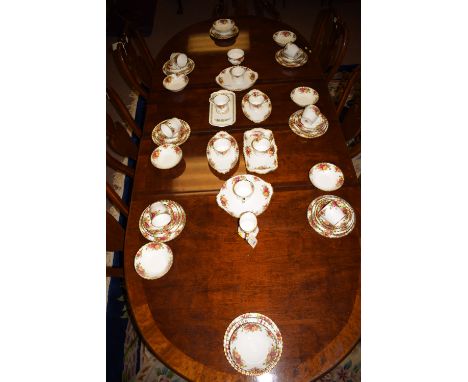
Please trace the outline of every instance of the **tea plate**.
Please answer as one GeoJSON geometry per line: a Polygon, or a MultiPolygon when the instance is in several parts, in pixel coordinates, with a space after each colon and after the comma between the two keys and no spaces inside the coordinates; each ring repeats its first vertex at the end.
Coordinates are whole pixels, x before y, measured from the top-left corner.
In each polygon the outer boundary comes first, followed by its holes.
{"type": "Polygon", "coordinates": [[[277,153],[277,148],[272,131],[267,129],[259,128],[255,128],[245,132],[243,142],[243,152],[247,171],[261,174],[265,174],[276,170],[278,166],[277,153]],[[266,151],[258,149],[254,143],[257,139],[257,141],[262,138],[268,139],[270,146],[266,151]]]}
{"type": "Polygon", "coordinates": [[[307,128],[302,124],[301,119],[303,109],[300,109],[292,114],[289,119],[289,126],[293,132],[302,137],[307,138],[315,138],[325,134],[328,128],[328,120],[321,112],[314,124],[311,128],[307,128]]]}
{"type": "Polygon", "coordinates": [[[234,137],[224,131],[220,131],[213,136],[209,141],[207,146],[206,153],[209,165],[218,172],[223,174],[227,173],[234,168],[238,161],[239,157],[239,148],[237,143],[234,137]],[[215,145],[215,141],[219,139],[223,139],[230,142],[230,147],[226,151],[222,150],[216,150],[215,145]]]}
{"type": "Polygon", "coordinates": [[[243,96],[241,103],[242,110],[245,116],[250,120],[256,123],[259,123],[264,121],[268,118],[272,111],[272,106],[270,98],[264,93],[256,89],[253,89],[243,96]],[[251,95],[263,97],[264,101],[262,105],[258,108],[257,108],[249,103],[249,98],[251,95]]]}
{"type": "Polygon", "coordinates": [[[308,105],[314,104],[319,100],[319,95],[317,91],[309,87],[300,86],[292,90],[290,96],[293,101],[299,106],[304,107],[308,105]]]}
{"type": "Polygon", "coordinates": [[[166,206],[171,217],[171,221],[166,226],[159,228],[154,227],[151,221],[150,205],[142,213],[139,220],[139,227],[140,231],[145,238],[150,241],[167,242],[177,237],[182,231],[186,222],[186,215],[181,205],[176,202],[169,200],[161,200],[160,202],[166,206]]]}
{"type": "Polygon", "coordinates": [[[161,130],[161,125],[170,120],[166,119],[166,120],[162,121],[155,126],[152,132],[152,139],[154,143],[158,145],[169,144],[180,145],[184,143],[188,138],[190,136],[191,130],[189,125],[186,121],[179,119],[182,125],[177,135],[177,136],[169,138],[164,135],[161,130]]]}
{"type": "Polygon", "coordinates": [[[296,35],[294,32],[282,30],[283,31],[278,31],[273,34],[273,39],[278,45],[282,46],[282,47],[286,45],[287,43],[296,41],[296,35]]]}
{"type": "Polygon", "coordinates": [[[339,238],[345,236],[351,232],[355,225],[355,212],[349,203],[340,197],[332,195],[322,195],[312,201],[307,210],[307,218],[312,228],[321,235],[330,238],[339,238]],[[344,214],[344,218],[335,226],[325,219],[324,214],[324,209],[330,202],[335,207],[339,207],[344,214]]]}
{"type": "Polygon", "coordinates": [[[213,27],[210,28],[209,35],[215,39],[222,40],[224,40],[232,38],[238,35],[239,33],[239,28],[235,25],[230,31],[223,33],[218,31],[213,27]]]}
{"type": "Polygon", "coordinates": [[[223,127],[227,126],[232,125],[236,122],[236,99],[235,94],[231,91],[225,90],[221,90],[216,92],[211,93],[210,97],[220,94],[224,94],[228,96],[229,100],[228,106],[229,110],[225,114],[221,114],[216,111],[216,107],[213,103],[209,102],[209,121],[210,125],[219,127],[223,127]]]}
{"type": "Polygon", "coordinates": [[[164,144],[159,146],[152,152],[151,157],[151,162],[153,166],[159,169],[169,169],[175,167],[179,163],[182,158],[182,152],[181,148],[173,144],[164,144]]]}
{"type": "Polygon", "coordinates": [[[253,212],[255,215],[259,215],[265,211],[269,204],[273,193],[273,189],[272,186],[255,175],[246,174],[244,175],[238,175],[231,178],[224,183],[216,197],[218,205],[229,214],[237,218],[244,212],[249,211],[253,212]],[[241,197],[234,192],[234,186],[241,181],[247,181],[252,187],[252,194],[246,198],[241,197]]]}
{"type": "Polygon", "coordinates": [[[166,274],[172,266],[173,260],[173,254],[171,249],[166,244],[157,242],[151,242],[142,246],[138,251],[134,259],[134,267],[139,276],[145,279],[152,280],[160,278],[166,274]]]}
{"type": "Polygon", "coordinates": [[[281,356],[283,346],[282,335],[275,323],[268,317],[258,313],[247,313],[239,316],[232,321],[225,332],[224,341],[224,350],[226,358],[234,369],[245,375],[256,376],[267,373],[275,367],[281,356]]]}
{"type": "Polygon", "coordinates": [[[172,65],[172,60],[169,60],[164,63],[162,70],[165,75],[176,74],[183,74],[187,75],[193,71],[195,66],[195,64],[193,60],[189,58],[187,58],[187,63],[184,67],[180,68],[176,68],[176,67],[172,65]]]}
{"type": "Polygon", "coordinates": [[[340,168],[333,164],[329,163],[322,162],[315,165],[310,169],[309,173],[309,177],[313,185],[319,189],[325,191],[333,191],[339,189],[343,185],[344,181],[344,177],[342,172],[340,168]]]}
{"type": "Polygon", "coordinates": [[[276,52],[275,57],[276,61],[283,66],[291,68],[303,66],[308,60],[308,56],[306,52],[305,51],[301,49],[301,53],[300,53],[298,58],[293,60],[286,58],[283,54],[283,50],[281,49],[276,52]]]}
{"type": "Polygon", "coordinates": [[[222,70],[216,78],[216,82],[222,87],[228,90],[235,91],[240,91],[245,90],[253,86],[258,78],[258,74],[252,70],[246,67],[240,66],[236,67],[241,67],[246,69],[246,70],[243,76],[243,82],[238,84],[234,83],[230,71],[231,67],[222,70]]]}
{"type": "Polygon", "coordinates": [[[171,91],[174,92],[178,92],[184,89],[187,85],[189,81],[189,79],[187,75],[180,73],[176,73],[178,74],[171,74],[165,77],[163,81],[163,85],[166,89],[171,91]]]}

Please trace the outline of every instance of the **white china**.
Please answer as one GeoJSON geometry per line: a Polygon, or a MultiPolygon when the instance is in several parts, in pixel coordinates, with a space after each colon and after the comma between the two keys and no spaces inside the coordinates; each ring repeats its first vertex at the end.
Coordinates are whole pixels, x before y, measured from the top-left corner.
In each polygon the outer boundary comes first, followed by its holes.
{"type": "Polygon", "coordinates": [[[256,376],[267,373],[274,368],[281,356],[283,346],[282,335],[275,323],[270,318],[258,313],[247,313],[237,317],[232,321],[225,332],[224,341],[224,349],[225,355],[232,367],[239,372],[245,375],[256,376]]]}
{"type": "Polygon", "coordinates": [[[264,93],[256,89],[252,89],[243,97],[241,102],[242,110],[245,116],[250,120],[256,123],[264,122],[270,115],[272,110],[272,106],[270,98],[264,93]]]}
{"type": "Polygon", "coordinates": [[[244,60],[244,52],[243,50],[238,48],[234,48],[234,49],[229,50],[227,54],[228,58],[228,61],[233,65],[240,65],[244,60]]]}
{"type": "Polygon", "coordinates": [[[172,138],[177,137],[179,133],[182,126],[182,125],[181,121],[177,118],[172,118],[168,120],[161,124],[161,131],[167,139],[168,138],[172,138]]]}
{"type": "Polygon", "coordinates": [[[257,218],[255,214],[249,211],[248,211],[241,214],[239,220],[239,226],[242,231],[247,234],[253,233],[257,228],[257,218]]]}
{"type": "Polygon", "coordinates": [[[231,19],[219,19],[214,22],[213,23],[213,27],[217,32],[222,33],[229,33],[234,28],[235,24],[235,22],[231,19]]]}
{"type": "Polygon", "coordinates": [[[225,40],[230,39],[238,35],[239,34],[239,30],[237,26],[234,26],[230,31],[223,33],[221,33],[218,31],[213,27],[210,28],[209,34],[212,38],[220,40],[225,40]]]}
{"type": "Polygon", "coordinates": [[[356,219],[354,210],[353,209],[348,202],[341,198],[333,195],[322,195],[312,201],[307,210],[307,218],[312,228],[321,235],[330,238],[337,238],[342,237],[350,233],[354,228],[356,219]]]}
{"type": "Polygon", "coordinates": [[[219,93],[210,97],[209,101],[215,105],[215,109],[218,114],[226,114],[229,110],[229,96],[223,93],[219,93]]]}
{"type": "Polygon", "coordinates": [[[246,67],[242,66],[232,66],[234,67],[227,68],[221,71],[219,75],[216,78],[216,82],[222,87],[228,90],[235,91],[240,91],[245,90],[251,87],[255,83],[258,78],[258,74],[250,69],[246,67]],[[239,74],[241,70],[244,70],[244,73],[238,77],[233,78],[232,71],[233,69],[235,75],[239,74]]]}
{"type": "Polygon", "coordinates": [[[187,85],[189,81],[188,76],[184,74],[180,73],[175,73],[177,74],[171,74],[165,77],[163,81],[163,85],[166,89],[171,91],[174,92],[178,92],[184,89],[187,85]]]}
{"type": "Polygon", "coordinates": [[[181,145],[187,140],[190,135],[191,131],[189,124],[183,120],[176,118],[172,118],[163,121],[157,124],[154,128],[152,132],[152,139],[154,143],[158,145],[169,144],[181,145]],[[163,126],[169,124],[170,130],[165,129],[166,135],[163,131],[163,126]],[[168,133],[173,134],[169,139],[166,134],[170,134],[168,133]],[[177,120],[180,124],[180,128],[178,128],[179,124],[174,120],[177,120]],[[173,128],[174,125],[177,128],[173,128]]]}
{"type": "Polygon", "coordinates": [[[275,57],[276,61],[281,65],[290,68],[299,67],[304,65],[308,61],[308,57],[307,53],[303,50],[299,48],[299,53],[297,57],[298,58],[292,59],[284,55],[284,53],[283,49],[280,49],[280,50],[276,52],[275,57]]]}
{"type": "Polygon", "coordinates": [[[288,43],[293,43],[296,39],[296,35],[294,32],[282,30],[282,31],[275,32],[273,35],[273,40],[279,45],[283,47],[284,46],[288,43]]]}
{"type": "Polygon", "coordinates": [[[134,266],[136,271],[141,278],[152,280],[157,279],[165,275],[171,267],[173,262],[173,256],[172,251],[166,244],[158,242],[151,242],[142,246],[137,253],[134,260],[134,266]]]}
{"type": "Polygon", "coordinates": [[[302,124],[301,120],[303,109],[300,109],[292,114],[289,119],[289,126],[292,131],[296,134],[302,137],[307,138],[316,138],[326,133],[328,126],[328,121],[326,117],[321,113],[320,114],[312,126],[307,128],[302,124]]]}
{"type": "Polygon", "coordinates": [[[269,204],[273,193],[273,189],[271,185],[254,175],[247,174],[245,175],[238,175],[231,178],[226,181],[221,188],[216,198],[219,206],[232,216],[238,218],[244,212],[250,211],[258,216],[265,211],[269,204]],[[236,186],[238,182],[240,185],[236,186]]]}
{"type": "Polygon", "coordinates": [[[272,131],[267,129],[259,128],[255,128],[244,133],[244,142],[243,152],[247,171],[263,174],[276,170],[278,166],[277,149],[272,131]]]}
{"type": "Polygon", "coordinates": [[[315,122],[320,114],[320,110],[317,106],[313,105],[309,105],[304,108],[301,118],[301,121],[305,129],[309,129],[313,128],[315,122]]]}
{"type": "Polygon", "coordinates": [[[216,92],[211,93],[210,97],[209,108],[209,121],[210,125],[220,127],[228,126],[234,124],[236,120],[236,100],[235,93],[225,90],[221,90],[216,92]],[[217,110],[219,109],[215,103],[210,100],[219,95],[226,96],[229,100],[226,106],[227,112],[223,113],[222,111],[221,113],[217,110]]]}
{"type": "Polygon", "coordinates": [[[182,157],[182,150],[178,146],[171,144],[164,144],[159,146],[152,152],[151,157],[151,162],[153,166],[159,169],[169,169],[174,167],[181,161],[182,157]]]}
{"type": "MultiPolygon", "coordinates": [[[[176,74],[183,74],[187,75],[193,71],[195,67],[195,64],[193,60],[187,57],[187,61],[185,65],[186,66],[180,67],[178,65],[174,65],[173,56],[175,54],[172,54],[170,59],[164,63],[162,70],[165,75],[176,74]]],[[[178,60],[181,64],[183,61],[178,60]]]]}
{"type": "Polygon", "coordinates": [[[234,168],[238,161],[239,157],[239,148],[235,139],[226,132],[220,131],[213,136],[208,143],[206,153],[209,165],[218,172],[223,174],[227,173],[234,168]]]}
{"type": "Polygon", "coordinates": [[[180,204],[170,200],[161,200],[147,207],[140,216],[139,225],[140,232],[146,239],[151,241],[166,242],[171,240],[178,236],[182,231],[185,225],[186,219],[186,214],[180,204]],[[155,211],[163,211],[160,213],[168,213],[170,216],[170,222],[160,227],[155,227],[152,221],[152,217],[154,214],[151,210],[155,204],[163,205],[163,208],[159,208],[155,211]]]}
{"type": "Polygon", "coordinates": [[[343,185],[344,181],[344,177],[342,172],[340,168],[333,164],[329,163],[322,162],[315,165],[310,169],[309,173],[309,177],[313,185],[319,189],[325,191],[333,191],[339,189],[343,185]]]}
{"type": "Polygon", "coordinates": [[[303,107],[314,104],[318,101],[319,95],[317,91],[309,87],[301,86],[293,89],[290,95],[291,99],[299,106],[303,107]]]}
{"type": "Polygon", "coordinates": [[[285,57],[291,59],[289,60],[294,60],[298,58],[300,54],[301,50],[297,45],[291,42],[290,42],[286,44],[283,49],[283,53],[285,57]]]}
{"type": "Polygon", "coordinates": [[[244,76],[246,72],[247,68],[242,66],[234,66],[230,68],[229,72],[232,78],[233,83],[237,84],[238,85],[243,83],[244,81],[244,76]]]}
{"type": "Polygon", "coordinates": [[[176,70],[178,69],[182,69],[186,66],[188,62],[188,58],[186,54],[182,53],[173,53],[170,58],[172,61],[172,65],[176,70]]]}
{"type": "Polygon", "coordinates": [[[165,204],[161,202],[154,202],[150,207],[151,225],[156,229],[161,229],[168,224],[169,224],[172,218],[170,212],[165,204]]]}

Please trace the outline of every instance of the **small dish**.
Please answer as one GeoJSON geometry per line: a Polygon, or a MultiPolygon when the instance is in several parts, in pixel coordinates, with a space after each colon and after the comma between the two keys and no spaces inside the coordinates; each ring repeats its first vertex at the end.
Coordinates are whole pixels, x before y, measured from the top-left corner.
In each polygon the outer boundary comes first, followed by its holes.
{"type": "Polygon", "coordinates": [[[296,134],[304,138],[316,138],[326,133],[328,129],[328,120],[321,112],[311,128],[305,128],[301,121],[303,109],[300,109],[292,114],[289,119],[289,126],[292,131],[296,134]]]}
{"type": "Polygon", "coordinates": [[[344,181],[344,177],[342,172],[340,168],[333,164],[329,163],[322,162],[315,165],[310,169],[309,173],[309,177],[313,185],[319,189],[325,191],[333,191],[339,189],[343,185],[344,181]]]}
{"type": "Polygon", "coordinates": [[[272,130],[260,128],[254,128],[254,129],[244,132],[243,145],[243,152],[247,171],[261,174],[265,174],[276,170],[278,166],[277,152],[277,148],[272,130]]]}
{"type": "Polygon", "coordinates": [[[318,101],[319,95],[317,91],[309,87],[300,86],[292,90],[290,96],[293,101],[299,106],[303,107],[314,104],[318,101]]]}
{"type": "Polygon", "coordinates": [[[210,98],[214,97],[217,95],[226,95],[229,99],[228,106],[228,111],[221,114],[217,112],[215,103],[209,102],[209,121],[210,125],[219,127],[223,127],[227,126],[232,125],[236,122],[236,99],[235,94],[231,91],[223,90],[211,93],[210,98]]]}
{"type": "Polygon", "coordinates": [[[299,67],[304,65],[308,61],[308,57],[307,53],[303,50],[301,49],[299,55],[297,59],[290,59],[286,57],[283,53],[283,49],[281,49],[276,52],[275,57],[276,61],[281,65],[290,68],[299,67]]]}
{"type": "Polygon", "coordinates": [[[256,123],[260,123],[266,120],[270,115],[272,111],[272,106],[270,98],[264,93],[256,89],[253,89],[244,95],[241,102],[242,110],[245,116],[250,120],[256,123]],[[253,104],[251,100],[252,98],[260,100],[254,102],[253,104]]]}
{"type": "Polygon", "coordinates": [[[189,124],[186,121],[179,119],[180,123],[181,121],[182,126],[177,134],[173,137],[169,138],[162,133],[161,129],[161,125],[168,122],[170,119],[165,119],[167,120],[162,121],[155,126],[152,132],[152,139],[155,144],[159,145],[168,144],[181,145],[189,138],[191,131],[189,124]]]}
{"type": "Polygon", "coordinates": [[[274,368],[281,356],[283,346],[282,335],[275,323],[270,318],[258,313],[247,313],[239,316],[230,323],[225,333],[224,340],[224,349],[225,355],[232,367],[240,373],[245,375],[256,376],[267,373],[274,368]]]}
{"type": "Polygon", "coordinates": [[[353,230],[356,220],[354,210],[348,202],[338,196],[330,195],[322,195],[312,201],[307,210],[307,218],[309,223],[314,230],[321,235],[330,238],[339,238],[347,235],[353,230]],[[334,213],[334,211],[329,210],[333,208],[338,208],[345,217],[340,218],[339,214],[334,213]],[[334,220],[336,217],[336,222],[330,222],[330,215],[334,220]]]}
{"type": "Polygon", "coordinates": [[[157,203],[163,205],[165,210],[169,213],[171,218],[169,223],[161,227],[155,227],[152,221],[151,207],[156,203],[149,205],[142,213],[139,220],[139,230],[146,239],[152,241],[165,242],[175,239],[182,231],[186,222],[186,215],[181,205],[171,200],[162,200],[157,203]]]}
{"type": "Polygon", "coordinates": [[[258,78],[258,74],[252,70],[246,67],[242,66],[234,66],[229,68],[223,69],[216,78],[216,82],[225,89],[232,91],[240,91],[245,90],[253,86],[258,78]],[[233,81],[233,78],[230,71],[234,68],[241,68],[245,70],[244,74],[242,76],[241,82],[237,83],[233,81]]]}
{"type": "Polygon", "coordinates": [[[171,91],[174,92],[178,92],[184,89],[187,85],[189,81],[189,79],[187,75],[181,73],[177,73],[175,74],[171,74],[165,77],[163,81],[163,85],[166,89],[171,91]]]}
{"type": "Polygon", "coordinates": [[[182,150],[177,146],[173,144],[164,144],[159,146],[152,152],[151,157],[151,162],[153,166],[159,169],[169,169],[175,167],[179,163],[182,158],[182,150]]]}
{"type": "Polygon", "coordinates": [[[231,135],[224,131],[220,131],[213,136],[209,141],[207,146],[206,153],[209,165],[218,172],[223,174],[227,173],[233,169],[237,163],[239,158],[239,148],[237,142],[231,135]]]}
{"type": "Polygon", "coordinates": [[[296,41],[296,35],[294,32],[282,30],[283,31],[278,31],[273,34],[273,40],[279,45],[283,47],[284,46],[288,43],[296,41]]]}
{"type": "Polygon", "coordinates": [[[165,62],[162,69],[163,73],[168,76],[168,75],[175,74],[183,74],[187,75],[193,71],[195,67],[195,63],[192,59],[188,58],[187,60],[187,64],[183,67],[182,68],[174,67],[171,59],[165,62]]]}
{"type": "Polygon", "coordinates": [[[145,279],[152,280],[160,278],[166,274],[172,266],[173,260],[173,254],[171,249],[166,244],[158,242],[151,242],[142,246],[137,253],[134,260],[134,267],[139,276],[145,279]]]}

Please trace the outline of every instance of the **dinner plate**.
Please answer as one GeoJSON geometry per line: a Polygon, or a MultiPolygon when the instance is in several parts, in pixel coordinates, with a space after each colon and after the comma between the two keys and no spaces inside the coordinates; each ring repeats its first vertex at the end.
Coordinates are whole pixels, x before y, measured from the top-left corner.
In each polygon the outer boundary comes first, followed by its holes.
{"type": "Polygon", "coordinates": [[[240,83],[234,83],[230,70],[232,67],[227,68],[222,70],[216,78],[216,82],[222,87],[228,90],[235,91],[240,91],[245,90],[253,86],[258,78],[258,74],[252,70],[246,67],[240,66],[236,67],[241,67],[246,69],[246,70],[243,76],[243,81],[240,83]]]}
{"type": "Polygon", "coordinates": [[[233,368],[244,375],[256,376],[267,373],[275,367],[281,356],[283,347],[283,343],[281,333],[275,323],[268,317],[258,313],[247,313],[239,316],[232,321],[225,332],[224,341],[224,350],[226,358],[233,368]]]}
{"type": "Polygon", "coordinates": [[[291,68],[303,66],[308,61],[308,57],[307,53],[303,50],[301,48],[300,54],[298,58],[293,60],[286,58],[283,54],[283,50],[281,49],[276,52],[275,57],[276,60],[280,65],[291,68]]]}
{"type": "Polygon", "coordinates": [[[244,212],[250,211],[257,215],[259,215],[267,209],[273,194],[273,189],[271,185],[258,177],[249,174],[238,175],[231,178],[226,181],[221,188],[216,198],[218,205],[229,214],[237,218],[244,212]]]}
{"type": "Polygon", "coordinates": [[[342,186],[344,182],[344,178],[343,173],[339,167],[331,163],[322,162],[315,165],[310,169],[309,173],[309,177],[313,185],[319,189],[325,191],[333,191],[338,189],[342,186]]]}
{"type": "Polygon", "coordinates": [[[186,121],[179,119],[182,125],[178,133],[175,137],[168,138],[162,133],[161,129],[161,125],[169,121],[171,119],[167,119],[162,121],[155,126],[152,132],[152,139],[155,144],[159,145],[168,144],[181,145],[189,138],[191,131],[189,124],[186,121]]]}
{"type": "Polygon", "coordinates": [[[193,60],[189,58],[187,58],[187,63],[184,67],[180,68],[176,68],[172,63],[172,59],[165,62],[162,69],[165,75],[175,74],[179,74],[178,73],[187,75],[193,71],[195,66],[195,64],[193,60]]]}
{"type": "Polygon", "coordinates": [[[349,203],[340,197],[332,195],[322,195],[313,200],[310,204],[307,210],[307,218],[309,223],[314,230],[321,235],[330,238],[339,238],[345,236],[351,232],[355,225],[355,212],[349,203]],[[326,208],[329,203],[334,207],[340,208],[345,217],[340,220],[338,224],[336,225],[331,224],[325,217],[326,208]]]}
{"type": "Polygon", "coordinates": [[[134,267],[139,276],[145,279],[152,280],[160,278],[166,274],[172,266],[173,260],[173,256],[172,251],[166,244],[158,242],[152,242],[144,245],[139,249],[134,259],[134,267]]]}
{"type": "Polygon", "coordinates": [[[317,91],[309,87],[301,86],[292,90],[290,96],[293,101],[299,106],[304,107],[308,105],[314,104],[319,100],[319,95],[317,91]]]}
{"type": "Polygon", "coordinates": [[[182,158],[182,151],[180,147],[176,145],[172,144],[164,144],[159,146],[152,152],[151,157],[151,162],[153,166],[159,169],[169,169],[175,167],[179,163],[182,158]]]}
{"type": "Polygon", "coordinates": [[[270,98],[264,93],[257,89],[253,89],[243,96],[241,103],[242,110],[244,114],[247,118],[253,122],[258,123],[265,121],[270,115],[272,111],[272,106],[270,98]],[[264,101],[263,102],[260,107],[257,108],[249,103],[249,98],[252,94],[257,97],[262,97],[264,101]]]}
{"type": "Polygon", "coordinates": [[[142,213],[139,220],[139,229],[143,236],[148,240],[152,241],[167,242],[177,237],[182,231],[186,222],[186,215],[181,205],[174,201],[168,200],[161,200],[160,202],[166,206],[172,220],[165,226],[157,229],[151,222],[151,218],[150,209],[151,205],[146,208],[142,213]]]}
{"type": "Polygon", "coordinates": [[[286,45],[287,43],[296,41],[296,35],[295,33],[290,31],[282,30],[283,31],[278,31],[273,34],[273,39],[278,45],[282,46],[282,47],[286,45]]]}
{"type": "Polygon", "coordinates": [[[213,136],[209,141],[207,146],[206,153],[209,165],[218,172],[223,174],[227,173],[234,168],[238,161],[239,157],[239,147],[234,137],[224,131],[220,131],[213,136]]]}
{"type": "Polygon", "coordinates": [[[321,112],[311,128],[307,128],[302,124],[301,120],[303,109],[300,109],[292,114],[289,119],[289,126],[292,131],[298,135],[305,138],[316,138],[326,133],[328,129],[328,120],[321,112]]]}

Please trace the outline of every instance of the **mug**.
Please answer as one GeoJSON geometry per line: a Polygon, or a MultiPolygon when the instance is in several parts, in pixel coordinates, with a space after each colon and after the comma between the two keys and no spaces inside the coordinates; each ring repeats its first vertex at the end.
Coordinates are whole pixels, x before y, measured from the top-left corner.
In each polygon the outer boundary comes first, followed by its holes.
{"type": "Polygon", "coordinates": [[[238,65],[242,63],[244,59],[244,51],[241,49],[236,48],[229,50],[227,54],[229,62],[234,65],[238,65]]]}
{"type": "Polygon", "coordinates": [[[220,114],[224,114],[228,112],[229,108],[228,106],[229,102],[229,98],[227,95],[223,94],[218,94],[216,95],[212,95],[209,100],[209,101],[215,105],[216,112],[220,114]]]}
{"type": "Polygon", "coordinates": [[[161,131],[167,138],[171,138],[176,137],[179,133],[182,125],[179,119],[177,118],[171,118],[164,123],[160,126],[161,131]]]}
{"type": "Polygon", "coordinates": [[[244,74],[245,74],[246,70],[246,68],[241,66],[235,66],[230,69],[230,73],[234,83],[238,83],[236,84],[242,83],[244,74]]]}
{"type": "Polygon", "coordinates": [[[311,128],[317,119],[320,114],[320,110],[317,106],[313,105],[309,105],[304,108],[301,118],[301,123],[307,128],[311,128]]]}
{"type": "Polygon", "coordinates": [[[241,214],[239,220],[239,227],[243,233],[247,236],[252,233],[257,229],[257,218],[255,214],[249,211],[248,211],[241,214]]]}

